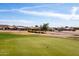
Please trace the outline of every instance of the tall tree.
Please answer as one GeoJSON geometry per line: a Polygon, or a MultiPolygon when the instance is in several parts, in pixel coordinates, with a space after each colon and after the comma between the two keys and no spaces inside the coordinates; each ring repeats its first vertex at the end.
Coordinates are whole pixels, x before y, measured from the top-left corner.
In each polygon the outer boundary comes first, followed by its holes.
{"type": "Polygon", "coordinates": [[[42,30],[46,32],[48,30],[49,26],[48,27],[49,24],[48,23],[44,23],[41,27],[41,31],[42,30]]]}
{"type": "Polygon", "coordinates": [[[37,25],[35,25],[35,27],[40,27],[37,25]]]}

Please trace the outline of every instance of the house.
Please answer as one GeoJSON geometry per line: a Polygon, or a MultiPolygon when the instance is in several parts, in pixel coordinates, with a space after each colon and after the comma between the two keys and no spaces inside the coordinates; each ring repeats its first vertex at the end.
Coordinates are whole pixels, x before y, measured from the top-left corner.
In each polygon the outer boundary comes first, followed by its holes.
{"type": "Polygon", "coordinates": [[[75,31],[74,27],[69,27],[67,28],[62,29],[65,31],[75,31]]]}
{"type": "Polygon", "coordinates": [[[27,27],[23,26],[16,26],[16,29],[19,30],[27,30],[27,27]]]}
{"type": "Polygon", "coordinates": [[[0,25],[0,30],[7,30],[9,25],[0,25]]]}
{"type": "Polygon", "coordinates": [[[73,31],[77,30],[73,27],[56,27],[58,28],[53,28],[53,31],[73,31]]]}
{"type": "Polygon", "coordinates": [[[27,30],[27,27],[23,26],[16,26],[12,25],[14,26],[6,25],[0,25],[0,30],[27,30]]]}
{"type": "Polygon", "coordinates": [[[12,25],[14,26],[8,26],[8,30],[17,30],[16,26],[12,25]]]}

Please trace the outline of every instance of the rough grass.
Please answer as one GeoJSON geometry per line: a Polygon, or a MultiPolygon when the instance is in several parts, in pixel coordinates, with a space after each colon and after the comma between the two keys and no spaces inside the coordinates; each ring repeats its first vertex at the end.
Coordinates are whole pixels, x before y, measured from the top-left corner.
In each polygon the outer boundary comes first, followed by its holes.
{"type": "MultiPolygon", "coordinates": [[[[75,38],[71,37],[73,38],[68,38],[54,37],[45,36],[35,35],[18,35],[7,33],[0,33],[0,55],[5,56],[3,55],[12,56],[79,56],[79,41],[74,39],[76,39],[76,36],[75,38]]],[[[77,39],[79,39],[78,37],[77,39]]]]}

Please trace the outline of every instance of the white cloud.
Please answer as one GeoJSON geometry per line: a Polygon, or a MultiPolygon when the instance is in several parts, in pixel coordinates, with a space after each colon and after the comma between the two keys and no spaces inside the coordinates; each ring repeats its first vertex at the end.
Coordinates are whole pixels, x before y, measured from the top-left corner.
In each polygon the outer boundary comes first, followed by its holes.
{"type": "Polygon", "coordinates": [[[45,5],[39,5],[39,6],[27,7],[19,8],[22,10],[28,9],[32,9],[42,7],[47,6],[45,5]]]}
{"type": "MultiPolygon", "coordinates": [[[[76,13],[79,8],[79,7],[72,7],[71,14],[66,14],[62,13],[64,14],[60,13],[56,13],[48,11],[47,12],[41,11],[33,11],[28,9],[30,8],[34,8],[33,7],[27,7],[29,8],[24,7],[25,8],[16,9],[4,10],[0,10],[0,12],[5,12],[16,11],[21,13],[34,15],[37,16],[41,16],[52,17],[56,17],[60,19],[67,20],[73,20],[71,19],[76,20],[74,19],[78,20],[79,19],[79,15],[77,14],[76,13]]],[[[35,9],[36,8],[45,6],[43,5],[44,6],[41,5],[39,6],[34,6],[35,9]]]]}
{"type": "Polygon", "coordinates": [[[79,20],[79,15],[77,14],[76,14],[79,9],[79,7],[72,7],[70,19],[73,20],[79,20]]]}
{"type": "Polygon", "coordinates": [[[13,11],[24,10],[37,8],[48,6],[50,4],[43,4],[45,5],[41,5],[29,7],[24,7],[17,9],[0,9],[0,12],[8,12],[13,11]]]}
{"type": "Polygon", "coordinates": [[[70,17],[70,15],[68,14],[54,13],[52,12],[43,12],[45,11],[42,12],[34,11],[22,10],[17,10],[20,12],[26,14],[31,14],[36,16],[40,16],[53,17],[57,17],[63,19],[69,19],[70,17]]]}
{"type": "MultiPolygon", "coordinates": [[[[29,14],[37,16],[39,16],[52,17],[53,18],[54,17],[65,20],[79,20],[79,15],[75,13],[78,11],[79,7],[73,7],[71,11],[71,14],[63,14],[65,13],[61,14],[63,13],[58,13],[47,11],[48,12],[42,11],[34,11],[24,8],[20,9],[16,9],[4,10],[0,10],[0,12],[11,12],[9,11],[13,12],[11,11],[16,11],[20,13],[29,14]]],[[[29,20],[0,20],[0,24],[14,25],[20,25],[27,26],[31,26],[36,25],[36,21],[35,23],[32,19],[31,21],[29,20]]],[[[37,6],[35,8],[39,7],[41,6],[37,6]]],[[[47,19],[48,21],[50,20],[48,19],[47,19]]],[[[30,8],[31,8],[31,7],[30,6],[30,8]]],[[[38,23],[37,22],[37,24],[38,24],[38,23]]]]}
{"type": "Polygon", "coordinates": [[[71,9],[72,15],[75,15],[77,11],[79,8],[79,7],[72,7],[72,11],[71,9]]]}
{"type": "Polygon", "coordinates": [[[31,14],[37,16],[42,16],[51,17],[55,17],[65,20],[73,20],[71,19],[76,20],[78,20],[79,19],[79,15],[77,14],[76,13],[79,8],[79,7],[72,7],[71,14],[67,14],[57,13],[47,11],[47,12],[42,11],[44,12],[40,11],[42,12],[35,11],[29,10],[31,11],[27,10],[22,10],[24,9],[17,10],[20,12],[26,14],[31,14]]]}
{"type": "Polygon", "coordinates": [[[18,11],[20,9],[0,9],[0,12],[9,12],[18,11]]]}
{"type": "Polygon", "coordinates": [[[0,12],[7,12],[12,10],[2,10],[4,9],[0,10],[0,12]]]}
{"type": "Polygon", "coordinates": [[[18,25],[23,26],[21,25],[25,26],[29,26],[27,25],[31,26],[33,23],[33,21],[27,20],[0,20],[0,24],[11,25],[18,25]]]}

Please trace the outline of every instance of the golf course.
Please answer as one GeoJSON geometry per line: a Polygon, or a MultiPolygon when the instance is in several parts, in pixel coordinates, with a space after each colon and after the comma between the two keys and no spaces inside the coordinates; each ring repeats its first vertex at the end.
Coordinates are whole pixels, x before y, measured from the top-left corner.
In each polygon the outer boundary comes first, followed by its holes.
{"type": "Polygon", "coordinates": [[[79,56],[79,37],[66,37],[68,38],[60,37],[48,36],[38,35],[30,34],[26,35],[12,34],[13,33],[0,32],[0,56],[79,56]]]}

